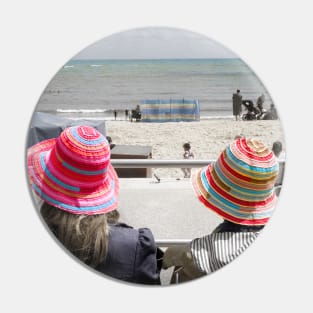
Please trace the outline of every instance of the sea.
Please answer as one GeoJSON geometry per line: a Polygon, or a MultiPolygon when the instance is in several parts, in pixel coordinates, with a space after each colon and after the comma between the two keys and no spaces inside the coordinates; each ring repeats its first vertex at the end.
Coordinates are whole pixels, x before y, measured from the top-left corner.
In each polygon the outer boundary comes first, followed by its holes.
{"type": "Polygon", "coordinates": [[[164,100],[173,99],[179,99],[198,100],[200,104],[200,112],[201,118],[219,118],[232,117],[232,95],[239,88],[244,99],[251,100],[255,103],[257,99],[263,93],[265,97],[264,109],[268,109],[273,101],[263,84],[250,67],[240,59],[192,59],[130,60],[99,60],[73,59],[63,66],[51,80],[41,95],[35,110],[48,113],[66,116],[100,118],[109,118],[113,116],[113,111],[117,109],[118,117],[122,117],[126,109],[133,109],[144,100],[160,99],[164,100]]]}

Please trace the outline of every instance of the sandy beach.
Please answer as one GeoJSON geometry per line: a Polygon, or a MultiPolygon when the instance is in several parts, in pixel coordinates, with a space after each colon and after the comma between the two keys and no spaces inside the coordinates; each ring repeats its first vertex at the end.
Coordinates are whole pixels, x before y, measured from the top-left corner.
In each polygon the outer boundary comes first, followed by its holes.
{"type": "MultiPolygon", "coordinates": [[[[280,120],[240,121],[236,121],[233,119],[209,119],[196,122],[149,123],[121,121],[106,121],[106,128],[107,135],[111,137],[114,144],[152,146],[152,159],[182,159],[183,151],[182,144],[189,141],[196,159],[216,159],[225,146],[233,140],[236,135],[240,135],[261,140],[270,148],[275,140],[280,140],[283,144],[283,156],[285,153],[285,144],[283,130],[280,120]]],[[[169,177],[182,178],[184,173],[179,169],[163,169],[155,169],[154,173],[161,177],[169,177]]]]}

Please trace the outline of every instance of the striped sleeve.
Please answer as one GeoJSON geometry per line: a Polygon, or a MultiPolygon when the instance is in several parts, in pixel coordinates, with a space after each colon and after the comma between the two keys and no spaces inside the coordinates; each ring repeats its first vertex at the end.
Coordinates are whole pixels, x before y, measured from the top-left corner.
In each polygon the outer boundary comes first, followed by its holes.
{"type": "Polygon", "coordinates": [[[236,233],[232,232],[224,232],[222,233],[216,233],[208,235],[207,236],[195,239],[191,243],[191,252],[194,262],[200,270],[208,274],[217,270],[234,260],[237,257],[255,240],[259,233],[247,232],[240,232],[236,233]]]}

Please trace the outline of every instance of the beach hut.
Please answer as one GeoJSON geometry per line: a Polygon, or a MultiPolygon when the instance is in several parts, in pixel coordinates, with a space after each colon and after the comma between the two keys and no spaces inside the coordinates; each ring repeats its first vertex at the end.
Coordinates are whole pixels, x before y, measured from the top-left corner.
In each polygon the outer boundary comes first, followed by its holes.
{"type": "Polygon", "coordinates": [[[159,99],[152,100],[143,100],[141,103],[141,122],[167,122],[190,121],[200,121],[200,105],[198,100],[176,99],[163,100],[159,99]]]}

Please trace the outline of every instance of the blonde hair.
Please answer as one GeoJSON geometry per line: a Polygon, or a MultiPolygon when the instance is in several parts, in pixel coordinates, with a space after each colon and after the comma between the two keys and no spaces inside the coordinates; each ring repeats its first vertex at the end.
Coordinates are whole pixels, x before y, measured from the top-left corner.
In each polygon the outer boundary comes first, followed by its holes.
{"type": "Polygon", "coordinates": [[[105,260],[108,249],[108,244],[109,228],[108,223],[112,223],[117,222],[119,215],[117,211],[111,214],[85,215],[79,215],[70,213],[59,209],[45,202],[41,207],[41,214],[50,229],[59,241],[74,255],[84,262],[92,267],[96,267],[100,263],[105,260]]]}

